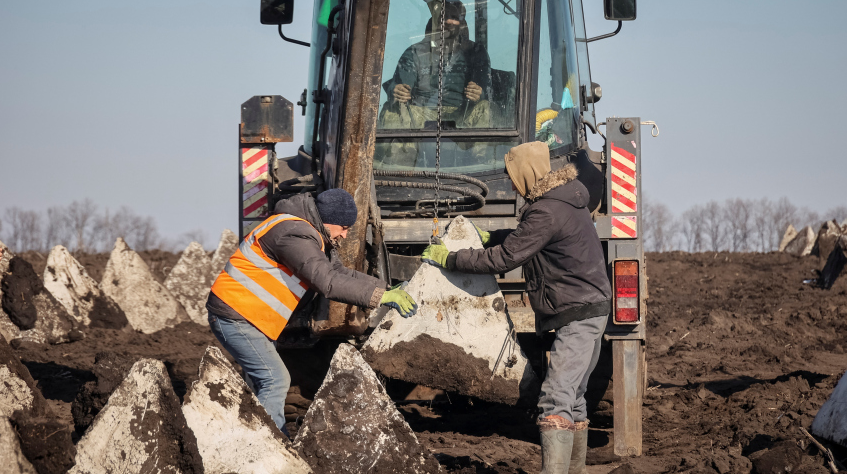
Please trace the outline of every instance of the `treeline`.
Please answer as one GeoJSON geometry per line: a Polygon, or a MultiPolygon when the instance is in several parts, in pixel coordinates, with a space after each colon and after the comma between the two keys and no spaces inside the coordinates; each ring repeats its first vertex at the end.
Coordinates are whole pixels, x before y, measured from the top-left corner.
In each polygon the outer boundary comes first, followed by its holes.
{"type": "Polygon", "coordinates": [[[655,252],[678,250],[690,252],[715,251],[750,252],[767,252],[777,250],[781,238],[789,223],[799,229],[809,225],[816,233],[824,221],[835,219],[840,225],[847,217],[847,206],[841,205],[833,207],[822,214],[804,207],[798,208],[785,197],[775,201],[765,198],[756,200],[735,198],[723,202],[711,201],[702,205],[697,205],[676,216],[662,203],[642,200],[644,206],[642,215],[645,250],[655,252]]]}
{"type": "Polygon", "coordinates": [[[14,252],[34,251],[47,252],[55,245],[62,245],[74,252],[110,252],[117,237],[123,237],[134,250],[141,251],[157,249],[175,251],[194,239],[203,245],[205,236],[203,231],[197,230],[185,233],[177,239],[168,239],[161,236],[154,218],[149,216],[140,216],[125,205],[114,211],[107,208],[101,209],[89,198],[82,201],[74,201],[66,206],[53,206],[42,212],[23,209],[17,206],[6,208],[0,217],[0,240],[14,252]]]}

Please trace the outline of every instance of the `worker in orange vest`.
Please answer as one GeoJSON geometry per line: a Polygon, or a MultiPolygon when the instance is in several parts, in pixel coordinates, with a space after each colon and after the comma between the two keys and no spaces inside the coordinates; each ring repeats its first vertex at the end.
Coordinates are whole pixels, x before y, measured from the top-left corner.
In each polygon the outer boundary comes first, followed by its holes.
{"type": "Polygon", "coordinates": [[[307,194],[301,194],[277,203],[274,214],[256,227],[244,240],[213,284],[207,303],[210,328],[220,342],[244,370],[252,382],[257,398],[282,432],[288,435],[284,415],[285,399],[292,380],[274,345],[289,319],[297,313],[310,311],[313,300],[318,293],[330,299],[370,309],[382,304],[393,307],[404,317],[412,316],[418,310],[415,302],[402,288],[388,289],[384,281],[343,266],[336,250],[339,241],[347,236],[348,229],[356,222],[357,208],[351,195],[342,189],[331,189],[320,194],[316,199],[307,194]]]}

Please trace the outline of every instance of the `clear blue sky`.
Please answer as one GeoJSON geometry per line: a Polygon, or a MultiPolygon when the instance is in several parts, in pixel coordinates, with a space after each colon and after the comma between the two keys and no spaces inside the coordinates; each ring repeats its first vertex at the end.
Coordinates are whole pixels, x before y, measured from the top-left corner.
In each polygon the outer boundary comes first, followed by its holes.
{"type": "MultiPolygon", "coordinates": [[[[39,210],[89,197],[101,207],[129,206],[139,214],[155,216],[162,234],[170,238],[193,229],[204,229],[212,244],[224,227],[237,228],[237,128],[240,104],[254,94],[282,94],[295,103],[307,80],[307,49],[280,41],[275,28],[258,24],[259,1],[166,1],[126,2],[79,0],[74,2],[5,0],[0,9],[0,210],[12,205],[39,210]]],[[[735,1],[697,2],[639,0],[637,21],[626,23],[619,36],[590,44],[592,76],[605,90],[597,109],[598,120],[608,116],[637,116],[659,122],[661,137],[643,139],[643,186],[650,199],[666,203],[676,214],[697,203],[734,197],[788,197],[796,204],[821,211],[847,202],[844,187],[847,165],[840,147],[840,114],[847,104],[845,87],[847,30],[840,24],[847,15],[847,1],[735,1]]],[[[602,19],[602,0],[584,0],[589,36],[610,32],[616,25],[602,19]]],[[[309,41],[312,3],[300,0],[295,9],[295,24],[285,28],[289,36],[309,41]]],[[[280,155],[293,154],[302,141],[303,122],[298,112],[295,116],[295,143],[277,147],[280,155]]]]}

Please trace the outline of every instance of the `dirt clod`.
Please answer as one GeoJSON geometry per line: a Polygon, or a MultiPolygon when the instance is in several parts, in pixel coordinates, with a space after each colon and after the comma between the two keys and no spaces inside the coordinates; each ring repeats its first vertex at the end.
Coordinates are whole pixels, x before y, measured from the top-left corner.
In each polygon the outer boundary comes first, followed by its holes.
{"type": "Polygon", "coordinates": [[[34,297],[43,291],[43,285],[30,264],[22,258],[15,256],[10,260],[8,273],[2,278],[2,307],[13,323],[23,330],[35,328],[38,316],[34,297]]]}

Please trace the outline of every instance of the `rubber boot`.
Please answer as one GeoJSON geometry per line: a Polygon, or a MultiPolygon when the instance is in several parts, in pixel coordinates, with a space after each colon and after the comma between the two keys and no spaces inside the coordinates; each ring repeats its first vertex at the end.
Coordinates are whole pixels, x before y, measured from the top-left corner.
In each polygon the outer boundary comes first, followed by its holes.
{"type": "Polygon", "coordinates": [[[576,431],[574,433],[573,445],[569,470],[569,474],[587,474],[586,461],[588,433],[588,422],[575,422],[576,431]]]}
{"type": "Polygon", "coordinates": [[[574,440],[574,426],[570,421],[558,416],[551,416],[539,421],[539,426],[541,439],[542,461],[542,465],[541,474],[565,474],[569,473],[571,459],[574,440]]]}

